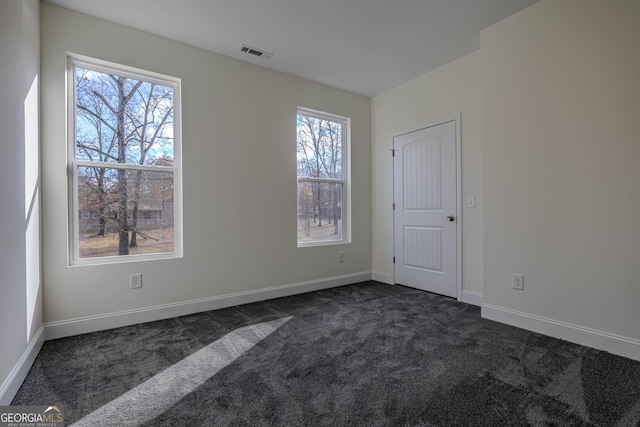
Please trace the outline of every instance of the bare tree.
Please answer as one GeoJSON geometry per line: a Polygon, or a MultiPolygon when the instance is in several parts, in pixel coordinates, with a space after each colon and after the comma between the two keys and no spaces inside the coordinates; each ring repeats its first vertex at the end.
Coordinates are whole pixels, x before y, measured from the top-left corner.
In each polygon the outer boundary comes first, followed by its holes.
{"type": "MultiPolygon", "coordinates": [[[[311,154],[310,158],[307,153],[307,160],[305,167],[308,176],[318,178],[322,177],[323,173],[322,157],[323,145],[323,141],[325,130],[322,124],[322,120],[307,116],[299,116],[300,125],[298,131],[299,134],[298,139],[299,150],[311,154]]],[[[314,206],[314,219],[317,214],[317,225],[322,227],[322,210],[321,212],[322,200],[320,182],[314,182],[313,187],[315,201],[314,206]]]]}
{"type": "MultiPolygon", "coordinates": [[[[86,77],[86,70],[82,70],[80,74],[76,76],[77,94],[77,107],[78,115],[82,116],[86,122],[92,126],[91,132],[78,132],[76,139],[77,150],[81,153],[81,158],[104,163],[115,160],[114,149],[116,145],[115,130],[104,118],[104,104],[97,97],[93,96],[93,91],[100,91],[99,82],[89,81],[86,77]]],[[[111,191],[106,178],[107,168],[103,167],[91,167],[92,180],[86,185],[97,193],[97,201],[96,206],[91,206],[92,210],[97,210],[99,222],[97,236],[105,236],[107,218],[108,196],[111,191]]]]}
{"type": "MultiPolygon", "coordinates": [[[[338,178],[338,175],[342,176],[341,164],[342,166],[342,148],[343,144],[342,137],[342,125],[335,122],[328,122],[328,134],[330,138],[329,152],[328,154],[330,158],[328,165],[329,173],[332,178],[338,178]]],[[[334,234],[339,234],[338,215],[338,200],[341,199],[342,192],[338,185],[332,184],[330,191],[331,195],[330,202],[334,226],[334,234]]]]}
{"type": "MultiPolygon", "coordinates": [[[[126,113],[127,105],[143,82],[129,79],[125,77],[107,74],[93,73],[101,77],[89,79],[87,70],[77,69],[77,73],[83,77],[80,82],[87,80],[89,88],[84,92],[76,88],[76,92],[85,96],[77,96],[76,103],[77,110],[81,111],[94,118],[114,133],[115,145],[116,150],[115,157],[117,163],[127,163],[127,146],[131,136],[127,131],[128,126],[126,113]]],[[[118,255],[129,255],[128,212],[128,186],[126,169],[117,169],[118,211],[117,216],[119,240],[118,255]]],[[[102,152],[108,161],[111,154],[102,152]]]]}
{"type": "MultiPolygon", "coordinates": [[[[339,218],[341,214],[339,203],[341,202],[342,192],[341,184],[330,180],[342,180],[343,123],[310,115],[298,114],[298,121],[297,156],[298,162],[298,176],[305,177],[327,179],[327,181],[317,180],[302,181],[301,187],[310,186],[306,191],[299,190],[299,201],[305,205],[305,211],[299,215],[301,222],[306,219],[303,215],[308,215],[308,203],[311,198],[314,221],[317,217],[317,227],[322,226],[324,218],[334,225],[334,234],[340,234],[339,218]]],[[[307,227],[304,227],[304,232],[308,236],[307,227]]]]}
{"type": "MultiPolygon", "coordinates": [[[[143,165],[151,148],[160,149],[167,138],[164,132],[167,125],[172,124],[173,111],[172,94],[169,88],[148,83],[143,86],[145,91],[138,89],[138,95],[143,100],[137,111],[131,111],[129,115],[134,131],[134,139],[138,145],[138,164],[143,165]]],[[[138,214],[140,202],[140,195],[143,172],[139,170],[135,173],[133,189],[133,205],[130,248],[137,246],[138,224],[138,214]]]]}

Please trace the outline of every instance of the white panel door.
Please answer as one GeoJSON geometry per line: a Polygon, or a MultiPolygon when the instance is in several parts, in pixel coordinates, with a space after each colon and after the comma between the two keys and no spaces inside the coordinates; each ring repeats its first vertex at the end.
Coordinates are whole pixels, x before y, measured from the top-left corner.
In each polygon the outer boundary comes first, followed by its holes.
{"type": "Polygon", "coordinates": [[[395,283],[401,284],[452,297],[457,297],[457,243],[456,210],[457,206],[456,139],[456,123],[452,121],[393,138],[394,140],[394,227],[395,283]]]}

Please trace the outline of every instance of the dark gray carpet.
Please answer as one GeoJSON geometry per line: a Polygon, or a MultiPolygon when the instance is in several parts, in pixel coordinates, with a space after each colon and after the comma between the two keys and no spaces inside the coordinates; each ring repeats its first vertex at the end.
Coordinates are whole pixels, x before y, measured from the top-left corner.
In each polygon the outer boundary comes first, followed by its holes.
{"type": "Polygon", "coordinates": [[[360,284],[46,342],[15,399],[13,405],[56,405],[63,410],[67,425],[80,421],[78,425],[219,426],[301,426],[640,426],[640,362],[482,319],[478,308],[444,297],[404,287],[365,282],[360,284]]]}

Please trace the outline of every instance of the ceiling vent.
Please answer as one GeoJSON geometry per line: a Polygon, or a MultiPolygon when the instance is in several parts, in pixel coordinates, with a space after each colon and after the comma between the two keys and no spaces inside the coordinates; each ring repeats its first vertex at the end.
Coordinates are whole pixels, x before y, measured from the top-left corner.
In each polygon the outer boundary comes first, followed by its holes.
{"type": "Polygon", "coordinates": [[[268,60],[269,59],[273,56],[273,54],[260,49],[256,48],[246,45],[243,44],[240,49],[240,51],[248,54],[268,60]]]}

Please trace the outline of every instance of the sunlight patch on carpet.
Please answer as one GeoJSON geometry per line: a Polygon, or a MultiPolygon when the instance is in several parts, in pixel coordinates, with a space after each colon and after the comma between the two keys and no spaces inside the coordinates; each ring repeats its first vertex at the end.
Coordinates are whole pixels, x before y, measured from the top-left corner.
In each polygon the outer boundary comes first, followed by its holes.
{"type": "Polygon", "coordinates": [[[237,329],[178,362],[86,416],[72,425],[77,427],[103,425],[126,425],[134,421],[139,424],[152,420],[167,409],[198,388],[222,369],[229,365],[292,318],[293,316],[283,318],[244,327],[237,329]]]}

